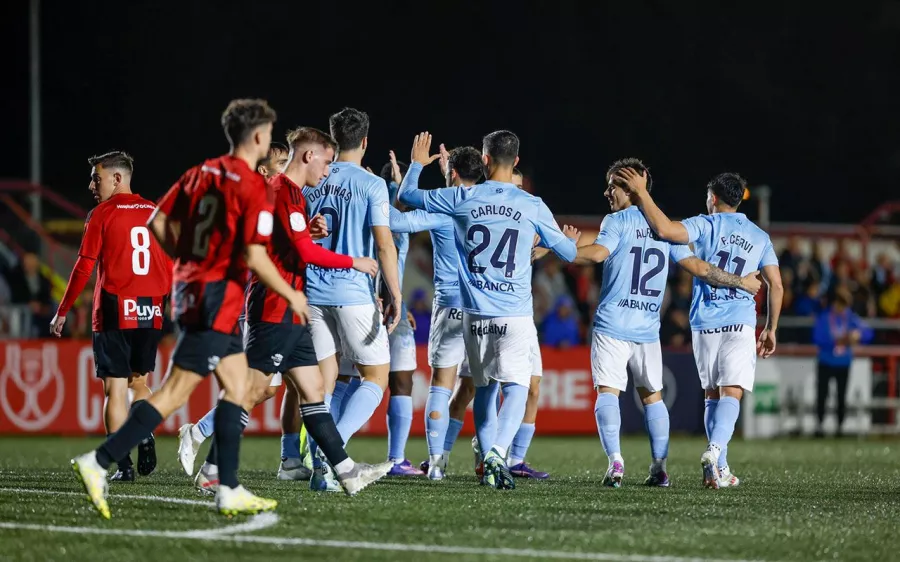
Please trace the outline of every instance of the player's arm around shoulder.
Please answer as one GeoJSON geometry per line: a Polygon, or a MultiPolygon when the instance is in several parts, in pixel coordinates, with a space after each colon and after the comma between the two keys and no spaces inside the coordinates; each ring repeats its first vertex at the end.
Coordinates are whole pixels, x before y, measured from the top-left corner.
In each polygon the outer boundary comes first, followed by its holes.
{"type": "Polygon", "coordinates": [[[679,246],[686,249],[687,255],[675,258],[680,267],[695,277],[702,280],[711,286],[722,288],[738,288],[752,295],[756,294],[762,285],[758,276],[760,271],[752,272],[742,277],[725,271],[693,255],[686,246],[679,246]]]}

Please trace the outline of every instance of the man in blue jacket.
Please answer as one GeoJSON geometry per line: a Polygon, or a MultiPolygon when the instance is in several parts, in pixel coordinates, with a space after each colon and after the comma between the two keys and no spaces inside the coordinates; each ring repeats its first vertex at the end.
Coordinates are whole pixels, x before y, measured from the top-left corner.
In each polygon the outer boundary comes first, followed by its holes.
{"type": "Polygon", "coordinates": [[[833,377],[837,383],[837,414],[838,422],[836,435],[841,437],[846,411],[846,397],[850,366],[853,358],[853,346],[870,342],[873,336],[872,332],[850,308],[853,298],[847,286],[841,286],[836,289],[832,305],[818,316],[813,331],[813,340],[819,350],[817,361],[817,406],[818,428],[815,436],[823,436],[823,422],[830,381],[833,377]]]}

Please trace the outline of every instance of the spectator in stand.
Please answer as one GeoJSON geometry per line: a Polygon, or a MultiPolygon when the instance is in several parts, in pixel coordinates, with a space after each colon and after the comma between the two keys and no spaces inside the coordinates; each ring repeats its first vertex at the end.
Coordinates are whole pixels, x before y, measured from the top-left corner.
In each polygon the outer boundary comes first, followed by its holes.
{"type": "Polygon", "coordinates": [[[825,252],[821,245],[817,241],[813,241],[813,257],[810,261],[809,277],[819,280],[820,288],[823,294],[828,290],[831,280],[831,269],[829,265],[829,261],[825,259],[825,252]]]}
{"type": "Polygon", "coordinates": [[[896,268],[895,264],[891,263],[889,256],[885,253],[881,253],[877,258],[875,266],[872,268],[871,283],[870,285],[873,291],[876,301],[896,280],[896,268]]]}
{"type": "MultiPolygon", "coordinates": [[[[778,258],[780,267],[783,278],[786,271],[796,272],[805,258],[800,248],[800,239],[796,236],[791,236],[788,240],[787,245],[778,258]]],[[[786,289],[789,286],[783,280],[783,283],[786,289]]]]}
{"type": "Polygon", "coordinates": [[[550,312],[559,297],[565,295],[570,296],[565,276],[562,269],[560,261],[554,256],[549,256],[541,262],[540,270],[534,276],[533,285],[535,318],[539,324],[550,312]]]}
{"type": "Polygon", "coordinates": [[[592,322],[594,312],[599,304],[599,290],[600,284],[596,278],[596,268],[593,266],[583,266],[571,265],[567,267],[566,271],[572,278],[571,286],[573,290],[575,298],[575,305],[577,309],[579,318],[579,324],[582,328],[588,325],[592,322]]]}
{"type": "Polygon", "coordinates": [[[578,344],[582,342],[578,318],[575,313],[574,301],[569,295],[565,294],[557,298],[554,308],[546,317],[541,325],[541,342],[546,345],[563,349],[578,344]]]}
{"type": "Polygon", "coordinates": [[[52,303],[50,281],[43,276],[40,271],[40,262],[37,255],[29,252],[23,255],[17,267],[13,270],[9,280],[12,304],[28,305],[32,314],[32,333],[28,336],[33,337],[37,335],[37,330],[49,323],[52,316],[50,312],[52,303]]]}
{"type": "Polygon", "coordinates": [[[818,315],[822,308],[822,301],[820,285],[817,280],[813,280],[807,286],[803,294],[796,298],[793,310],[794,314],[805,317],[818,315]]]}
{"type": "Polygon", "coordinates": [[[855,277],[856,285],[853,291],[853,298],[852,309],[859,317],[874,317],[876,313],[875,299],[874,294],[871,288],[871,275],[869,271],[860,267],[856,272],[855,277]]]}
{"type": "Polygon", "coordinates": [[[850,261],[845,259],[841,259],[833,262],[833,271],[826,294],[828,302],[834,302],[836,292],[839,287],[845,287],[850,290],[851,294],[856,291],[857,285],[856,281],[852,275],[852,269],[850,261]]]}
{"type": "Polygon", "coordinates": [[[414,337],[416,344],[428,344],[431,319],[431,312],[432,308],[423,289],[416,289],[413,293],[408,308],[412,315],[415,321],[414,337]]]}
{"type": "Polygon", "coordinates": [[[818,316],[813,331],[813,340],[818,348],[817,383],[817,408],[818,428],[815,434],[820,437],[824,435],[823,426],[825,407],[831,379],[835,379],[837,386],[837,436],[841,436],[846,412],[846,397],[850,366],[853,358],[853,349],[855,345],[868,343],[872,339],[873,333],[851,309],[853,297],[848,287],[840,286],[835,289],[831,307],[818,316]]]}

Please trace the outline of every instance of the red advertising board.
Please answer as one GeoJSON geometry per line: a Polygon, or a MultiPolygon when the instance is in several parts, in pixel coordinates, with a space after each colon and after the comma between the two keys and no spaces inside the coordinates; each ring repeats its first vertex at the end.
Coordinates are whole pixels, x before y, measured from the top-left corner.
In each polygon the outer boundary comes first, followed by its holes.
{"type": "MultiPolygon", "coordinates": [[[[32,433],[68,435],[104,434],[102,384],[96,378],[90,341],[49,340],[0,340],[0,434],[32,433]]],[[[594,398],[590,374],[589,352],[588,348],[575,348],[564,351],[547,348],[542,351],[544,371],[539,410],[539,425],[541,434],[597,434],[593,410],[594,398]]],[[[195,422],[216,403],[219,390],[213,376],[199,386],[185,406],[170,417],[159,430],[158,434],[173,434],[184,423],[195,422]]],[[[414,413],[412,435],[424,435],[424,408],[427,397],[430,372],[425,347],[419,347],[413,395],[414,413]]],[[[279,415],[282,389],[277,397],[252,411],[248,434],[280,434],[279,415]]],[[[359,434],[387,435],[385,417],[388,401],[386,396],[380,407],[359,434]]],[[[151,375],[150,388],[159,388],[166,371],[170,349],[164,345],[159,352],[156,371],[151,375]]],[[[467,415],[464,432],[472,433],[471,410],[467,415]]]]}

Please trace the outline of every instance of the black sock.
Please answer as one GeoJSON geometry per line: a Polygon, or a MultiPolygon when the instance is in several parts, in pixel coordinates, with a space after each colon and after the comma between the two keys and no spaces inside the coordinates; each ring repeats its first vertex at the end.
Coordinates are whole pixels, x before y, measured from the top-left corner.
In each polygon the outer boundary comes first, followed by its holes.
{"type": "MultiPolygon", "coordinates": [[[[218,466],[218,458],[217,451],[216,442],[215,438],[213,438],[206,458],[206,462],[212,465],[218,466]]],[[[243,433],[244,428],[245,429],[249,422],[249,415],[245,413],[241,418],[241,422],[242,426],[241,429],[243,433]]]]}
{"type": "Polygon", "coordinates": [[[323,401],[316,403],[304,404],[300,406],[303,420],[309,435],[316,443],[331,465],[335,466],[348,458],[342,439],[336,428],[334,420],[323,401]]]}
{"type": "MultiPolygon", "coordinates": [[[[118,469],[121,470],[132,467],[133,466],[133,462],[131,458],[129,453],[125,458],[118,461],[117,462],[118,469]]],[[[113,434],[106,434],[107,440],[113,434]]]]}
{"type": "Polygon", "coordinates": [[[214,424],[214,439],[216,460],[219,471],[219,478],[220,484],[232,488],[239,486],[237,476],[241,435],[249,420],[249,415],[242,407],[220,399],[216,408],[214,424]]]}
{"type": "Polygon", "coordinates": [[[134,447],[149,436],[163,420],[162,415],[149,402],[144,401],[137,407],[132,409],[127,420],[119,430],[108,438],[96,451],[96,456],[100,466],[106,469],[114,462],[124,459],[134,447]]]}

